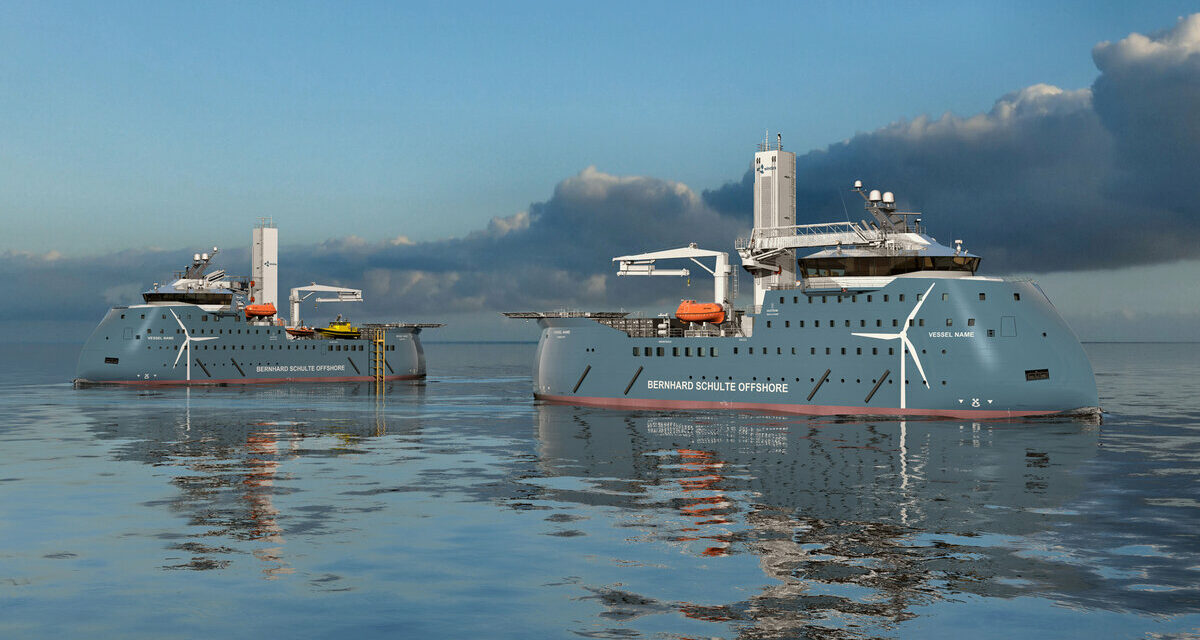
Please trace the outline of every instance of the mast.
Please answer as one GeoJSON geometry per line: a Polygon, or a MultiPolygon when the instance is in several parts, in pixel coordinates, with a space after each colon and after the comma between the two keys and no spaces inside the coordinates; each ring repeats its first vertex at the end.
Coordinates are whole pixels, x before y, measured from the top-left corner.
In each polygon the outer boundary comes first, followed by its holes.
{"type": "Polygon", "coordinates": [[[277,284],[278,268],[278,230],[269,217],[262,217],[252,232],[251,259],[251,285],[250,289],[251,301],[257,304],[271,304],[279,309],[277,284]]]}
{"type": "MultiPolygon", "coordinates": [[[[754,227],[751,238],[782,238],[796,235],[795,154],[782,149],[782,136],[778,134],[776,144],[772,145],[767,137],[759,146],[754,158],[754,227]]],[[[740,250],[743,267],[754,276],[754,305],[761,306],[767,289],[792,287],[796,284],[796,266],[795,249],[785,247],[766,251],[740,250]]]]}

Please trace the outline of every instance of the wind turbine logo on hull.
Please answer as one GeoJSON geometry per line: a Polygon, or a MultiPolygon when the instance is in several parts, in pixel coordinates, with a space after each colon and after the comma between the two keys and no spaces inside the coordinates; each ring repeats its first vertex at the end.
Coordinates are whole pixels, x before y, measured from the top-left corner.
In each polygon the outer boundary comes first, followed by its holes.
{"type": "Polygon", "coordinates": [[[900,363],[900,409],[906,409],[906,352],[911,355],[926,388],[930,388],[923,368],[915,349],[907,336],[907,331],[916,315],[936,283],[933,283],[928,287],[906,319],[900,332],[895,334],[877,333],[851,333],[855,336],[885,340],[900,340],[901,344],[900,363]]]}
{"type": "Polygon", "coordinates": [[[172,368],[176,368],[180,359],[186,350],[188,356],[186,367],[186,380],[190,382],[191,378],[190,369],[190,364],[191,360],[190,349],[191,342],[196,341],[201,341],[214,340],[219,339],[215,336],[195,338],[191,337],[187,329],[172,309],[171,313],[183,331],[185,338],[184,344],[179,353],[172,368]]]}

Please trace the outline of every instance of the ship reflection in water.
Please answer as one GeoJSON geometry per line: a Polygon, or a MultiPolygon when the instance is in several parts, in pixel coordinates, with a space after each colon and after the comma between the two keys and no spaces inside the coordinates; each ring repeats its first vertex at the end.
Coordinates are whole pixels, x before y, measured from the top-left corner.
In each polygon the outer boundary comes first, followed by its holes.
{"type": "Polygon", "coordinates": [[[171,512],[186,517],[187,529],[162,535],[179,541],[169,545],[162,568],[169,570],[208,570],[229,568],[236,558],[254,557],[259,563],[263,577],[272,580],[295,572],[287,558],[287,534],[279,519],[285,517],[293,523],[286,528],[294,535],[321,528],[324,513],[282,513],[276,498],[292,494],[301,478],[283,468],[303,457],[353,454],[359,441],[388,434],[386,413],[388,395],[405,402],[424,395],[422,384],[398,382],[388,384],[384,396],[372,395],[369,385],[320,385],[198,390],[186,389],[144,393],[140,396],[160,395],[169,403],[184,395],[182,409],[169,418],[115,409],[111,420],[106,420],[103,412],[96,414],[99,436],[128,440],[119,458],[179,469],[170,480],[179,493],[166,502],[171,512]],[[252,411],[259,419],[246,423],[231,418],[229,410],[212,407],[214,396],[218,404],[285,407],[296,403],[313,408],[277,410],[279,419],[262,419],[263,411],[252,411]],[[340,417],[320,408],[354,402],[356,395],[373,402],[373,410],[365,419],[359,411],[340,417]],[[316,449],[311,443],[333,438],[333,450],[316,449]],[[303,419],[305,412],[313,414],[311,422],[303,419]],[[193,408],[193,393],[199,406],[193,408]]]}
{"type": "MultiPolygon", "coordinates": [[[[754,554],[765,579],[761,590],[733,603],[674,602],[670,605],[686,616],[712,621],[741,621],[763,633],[832,633],[856,628],[881,630],[914,617],[916,608],[967,595],[999,597],[1046,594],[1069,601],[1103,599],[1089,570],[1074,565],[1054,552],[1057,531],[1047,530],[1048,519],[1059,523],[1071,514],[1063,508],[1079,495],[1083,478],[1078,469],[1098,451],[1099,427],[1075,422],[991,424],[964,422],[828,422],[721,414],[634,414],[548,405],[537,407],[541,467],[547,476],[574,476],[597,491],[549,491],[544,499],[613,505],[612,479],[624,479],[626,486],[619,503],[637,540],[677,546],[685,555],[713,557],[754,554]]],[[[657,601],[643,595],[604,593],[616,618],[657,601]]]]}
{"type": "Polygon", "coordinates": [[[631,637],[862,638],[889,637],[1140,637],[1193,631],[1200,624],[1196,476],[1200,463],[1194,400],[1155,406],[1164,380],[1195,380],[1196,348],[1098,348],[1101,378],[1117,391],[1103,426],[1066,420],[995,423],[960,421],[852,421],[720,411],[622,411],[531,403],[524,396],[529,346],[480,347],[435,345],[441,362],[466,361],[418,386],[394,382],[381,399],[363,385],[75,390],[64,407],[52,388],[13,387],[7,398],[15,422],[0,437],[10,461],[3,476],[0,537],[10,551],[9,582],[26,597],[0,631],[58,620],[49,636],[78,636],[98,627],[121,630],[133,619],[165,634],[244,636],[247,628],[333,637],[631,637]],[[74,608],[87,614],[60,620],[51,613],[74,608]],[[68,566],[77,579],[56,581],[68,566]]]}

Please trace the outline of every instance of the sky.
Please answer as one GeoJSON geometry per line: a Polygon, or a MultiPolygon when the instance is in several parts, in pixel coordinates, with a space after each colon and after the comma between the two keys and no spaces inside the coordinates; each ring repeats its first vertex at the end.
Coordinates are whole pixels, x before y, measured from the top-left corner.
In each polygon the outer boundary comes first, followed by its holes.
{"type": "Polygon", "coordinates": [[[0,328],[15,329],[36,320],[67,340],[81,340],[110,305],[136,302],[139,290],[164,279],[194,252],[219,244],[228,271],[246,273],[249,229],[264,215],[281,228],[281,290],[312,280],[366,289],[364,315],[409,320],[447,320],[446,339],[529,337],[528,329],[502,325],[496,311],[564,307],[646,309],[691,295],[676,282],[616,279],[611,256],[699,243],[727,250],[750,226],[747,167],[766,130],[798,154],[798,218],[802,223],[841,219],[844,189],[855,177],[896,192],[902,207],[921,209],[934,236],[960,239],[984,258],[983,273],[1033,276],[1084,339],[1199,339],[1200,216],[1191,194],[1200,176],[1200,20],[1187,2],[1093,3],[1003,2],[760,3],[749,7],[698,3],[67,3],[8,2],[0,24],[0,276],[12,302],[0,314],[0,328]]]}

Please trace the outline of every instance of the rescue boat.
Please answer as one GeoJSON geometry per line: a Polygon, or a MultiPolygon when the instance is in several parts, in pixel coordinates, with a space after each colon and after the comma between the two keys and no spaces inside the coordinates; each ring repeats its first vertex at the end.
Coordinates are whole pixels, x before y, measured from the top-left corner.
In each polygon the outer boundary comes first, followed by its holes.
{"type": "Polygon", "coordinates": [[[315,333],[314,329],[309,327],[300,326],[298,327],[288,327],[285,329],[288,334],[295,337],[312,337],[315,333]]]}
{"type": "Polygon", "coordinates": [[[277,311],[273,303],[267,303],[265,304],[252,304],[244,306],[244,312],[247,317],[270,317],[276,315],[277,311]]]}
{"type": "Polygon", "coordinates": [[[679,320],[687,322],[708,322],[721,325],[725,318],[725,312],[722,305],[715,303],[699,303],[694,300],[682,300],[676,312],[676,316],[679,320]]]}

